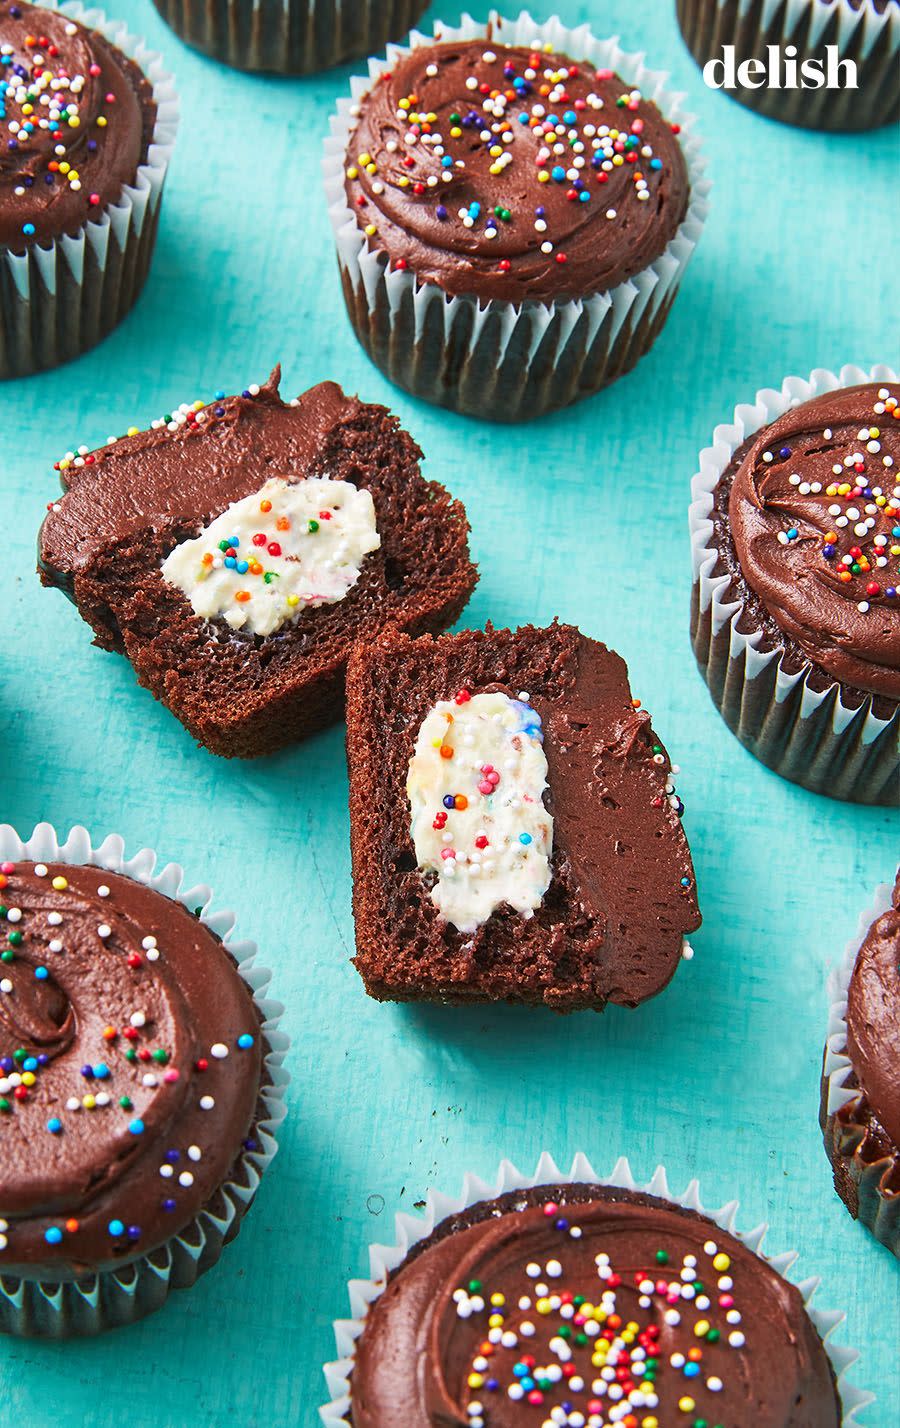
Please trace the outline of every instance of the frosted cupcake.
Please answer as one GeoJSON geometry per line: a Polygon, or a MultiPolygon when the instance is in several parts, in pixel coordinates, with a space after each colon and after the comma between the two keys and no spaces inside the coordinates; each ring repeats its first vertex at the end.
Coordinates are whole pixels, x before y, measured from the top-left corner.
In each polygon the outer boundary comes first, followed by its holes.
{"type": "Polygon", "coordinates": [[[21,2],[0,8],[0,26],[3,158],[0,167],[0,255],[4,296],[0,309],[0,377],[16,377],[56,365],[80,354],[108,334],[129,310],[141,290],[153,252],[163,184],[175,134],[177,111],[174,89],[159,60],[121,26],[77,4],[34,6],[21,2]]]}
{"type": "Polygon", "coordinates": [[[326,154],[326,181],[345,297],[353,327],[367,352],[388,377],[416,395],[458,411],[502,421],[524,420],[591,394],[633,366],[658,336],[703,224],[707,192],[697,141],[663,79],[616,45],[552,21],[542,26],[526,17],[435,29],[434,38],[413,34],[409,48],[370,65],[369,79],[353,82],[353,102],[341,105],[326,154]]]}
{"type": "Polygon", "coordinates": [[[24,846],[8,828],[0,831],[0,1102],[4,1169],[0,1191],[0,1330],[19,1335],[63,1337],[92,1333],[134,1321],[162,1305],[172,1288],[186,1287],[211,1266],[236,1232],[275,1149],[274,1132],[280,1120],[284,1041],[274,1027],[275,1005],[260,999],[268,977],[254,969],[252,944],[226,945],[216,929],[230,930],[230,920],[207,915],[208,889],[182,889],[180,869],[170,865],[154,878],[152,854],[123,862],[120,840],[108,839],[94,854],[83,830],[75,830],[61,850],[46,825],[24,846]]]}

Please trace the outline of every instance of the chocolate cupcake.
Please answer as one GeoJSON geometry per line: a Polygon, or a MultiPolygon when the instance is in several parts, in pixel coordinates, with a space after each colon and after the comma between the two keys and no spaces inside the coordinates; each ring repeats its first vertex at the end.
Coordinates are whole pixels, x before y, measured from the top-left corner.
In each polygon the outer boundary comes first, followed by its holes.
{"type": "Polygon", "coordinates": [[[274,1136],[282,1116],[284,1038],[275,1028],[280,1007],[263,999],[269,975],[254,966],[255,948],[251,943],[229,943],[232,917],[210,912],[208,888],[185,888],[181,869],[171,863],[154,875],[154,856],[146,850],[126,863],[120,838],[109,838],[94,852],[84,829],[74,829],[61,849],[48,825],[41,825],[26,845],[8,827],[0,828],[0,1120],[3,1126],[3,1174],[0,1186],[0,1330],[17,1335],[59,1337],[94,1333],[134,1321],[161,1306],[172,1289],[189,1286],[217,1260],[224,1244],[234,1236],[276,1149],[274,1136]]]}
{"type": "Polygon", "coordinates": [[[161,16],[183,40],[210,57],[241,70],[300,75],[313,73],[381,49],[392,40],[402,39],[428,6],[425,0],[309,0],[153,0],[161,16]]]}
{"type": "Polygon", "coordinates": [[[58,465],[65,489],[45,519],[39,539],[40,579],[71,597],[102,648],[126,653],[140,681],[177,716],[201,745],[224,757],[267,754],[342,717],[346,662],[355,640],[372,640],[388,623],[413,632],[442,630],[459,617],[478,575],[468,556],[466,512],[440,485],[422,478],[419,447],[385,408],[347,397],[335,383],[324,382],[288,404],[279,397],[280,368],[267,381],[236,396],[183,405],[144,431],[136,431],[94,452],[69,453],[58,465]]]}
{"type": "Polygon", "coordinates": [[[541,26],[525,16],[436,28],[433,40],[414,33],[410,48],[370,63],[370,77],[352,82],[353,100],[341,103],[326,149],[326,184],[348,314],[364,349],[388,377],[417,396],[461,412],[501,421],[525,420],[590,395],[632,366],[657,338],[706,217],[706,188],[698,143],[662,76],[646,69],[640,57],[553,20],[541,26]]]}
{"type": "Polygon", "coordinates": [[[119,25],[75,3],[36,5],[4,3],[0,9],[0,44],[3,48],[3,143],[0,178],[0,377],[16,377],[50,367],[79,355],[109,333],[133,305],[146,277],[154,246],[162,191],[178,120],[175,90],[159,59],[119,25]]]}
{"type": "Polygon", "coordinates": [[[900,5],[897,0],[784,0],[776,5],[764,0],[676,0],[677,18],[686,44],[701,67],[714,60],[713,82],[748,107],[765,116],[798,126],[831,131],[860,131],[897,122],[900,117],[900,83],[897,76],[900,45],[900,5]]]}
{"type": "Polygon", "coordinates": [[[835,1188],[853,1217],[859,1220],[881,1242],[900,1259],[900,1003],[900,870],[892,893],[886,885],[879,889],[876,908],[863,919],[864,935],[853,942],[831,983],[833,1002],[822,1079],[820,1115],[826,1150],[833,1169],[835,1188]]]}
{"type": "Polygon", "coordinates": [[[684,937],[700,925],[695,881],[670,760],[639,701],[632,699],[626,666],[617,654],[568,625],[469,632],[414,641],[393,631],[354,652],[348,673],[347,729],[357,966],[369,995],[381,1000],[466,1003],[502,1000],[561,1011],[602,1010],[608,1001],[632,1007],[663,990],[690,949],[684,937]]]}
{"type": "Polygon", "coordinates": [[[496,1191],[472,1177],[459,1201],[430,1202],[423,1222],[399,1216],[397,1246],[371,1250],[372,1279],[351,1285],[353,1321],[335,1327],[344,1359],[326,1370],[333,1398],[322,1414],[325,1424],[369,1428],[394,1428],[402,1404],[404,1428],[430,1428],[436,1421],[468,1428],[546,1428],[567,1424],[587,1428],[615,1428],[616,1424],[763,1423],[769,1428],[832,1428],[851,1423],[866,1398],[845,1381],[848,1352],[825,1347],[835,1317],[818,1314],[810,1304],[811,1285],[796,1287],[783,1276],[794,1257],[767,1260],[758,1252],[763,1230],[744,1237],[734,1230],[735,1205],[710,1218],[702,1212],[694,1184],[681,1202],[672,1200],[661,1169],[646,1190],[635,1187],[625,1162],[619,1162],[610,1180],[600,1183],[583,1156],[578,1156],[568,1181],[545,1155],[534,1179],[524,1179],[506,1162],[496,1191]]]}
{"type": "Polygon", "coordinates": [[[692,636],[695,653],[717,708],[743,744],[777,773],[816,792],[863,803],[898,805],[900,795],[900,385],[887,367],[869,373],[847,366],[839,376],[818,369],[807,382],[789,377],[780,391],[761,390],[754,405],[737,407],[733,425],[718,427],[693,482],[690,516],[694,569],[692,636]]]}

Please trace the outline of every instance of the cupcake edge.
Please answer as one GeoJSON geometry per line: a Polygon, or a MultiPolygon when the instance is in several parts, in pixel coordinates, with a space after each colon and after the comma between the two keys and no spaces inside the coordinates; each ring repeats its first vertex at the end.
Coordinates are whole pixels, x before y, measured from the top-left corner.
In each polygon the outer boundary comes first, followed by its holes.
{"type": "Polygon", "coordinates": [[[838,43],[838,59],[852,59],[863,82],[857,90],[812,89],[802,90],[739,87],[725,92],[735,101],[765,117],[794,126],[829,132],[861,132],[895,122],[900,105],[896,85],[896,66],[900,44],[900,10],[890,2],[880,15],[870,0],[859,0],[856,6],[844,0],[787,0],[778,6],[759,0],[677,0],[676,11],[682,38],[695,61],[702,67],[711,59],[719,58],[722,45],[735,44],[737,64],[745,57],[763,58],[769,45],[797,45],[797,62],[816,53],[822,43],[838,43]],[[879,58],[877,46],[886,33],[886,53],[879,58]],[[864,85],[870,101],[861,108],[859,98],[864,85]]]}
{"type": "Polygon", "coordinates": [[[892,908],[892,886],[886,883],[878,886],[871,906],[860,915],[856,934],[847,944],[842,959],[828,977],[828,991],[831,1001],[821,1080],[820,1120],[826,1153],[835,1173],[835,1190],[849,1212],[880,1242],[900,1260],[900,1196],[886,1197],[881,1189],[881,1182],[895,1162],[889,1158],[873,1162],[864,1160],[860,1154],[866,1137],[863,1129],[850,1124],[837,1135],[836,1114],[841,1108],[857,1099],[858,1091],[844,1086],[854,1067],[847,1052],[847,1010],[849,986],[861,947],[874,922],[892,908]],[[838,1172],[856,1194],[856,1211],[852,1209],[838,1184],[838,1172]]]}
{"type": "Polygon", "coordinates": [[[682,112],[684,95],[667,90],[668,74],[646,68],[641,54],[623,52],[616,39],[597,40],[587,24],[569,30],[557,18],[540,24],[525,10],[512,19],[492,11],[484,24],[465,16],[455,28],[436,20],[431,36],[413,29],[405,46],[389,45],[384,57],[368,59],[368,76],[354,76],[350,82],[351,97],[340,99],[331,119],[323,163],[326,194],[348,314],[361,344],[375,363],[398,386],[429,401],[466,413],[510,422],[530,419],[592,394],[634,366],[659,334],[705,223],[710,185],[693,115],[682,112]],[[613,70],[657,105],[667,120],[678,123],[689,183],[688,209],[676,233],[656,262],[611,290],[561,302],[489,300],[466,296],[450,297],[436,283],[422,282],[409,270],[392,269],[382,249],[371,250],[344,193],[345,159],[355,124],[354,108],[367,91],[403,57],[419,46],[481,38],[512,47],[549,42],[554,50],[613,70]],[[548,371],[534,378],[535,358],[547,357],[548,371]],[[444,345],[437,353],[433,337],[442,332],[444,345]]]}
{"type": "Polygon", "coordinates": [[[290,1077],[283,1065],[290,1039],[278,1027],[284,1006],[266,996],[272,973],[256,964],[258,948],[250,939],[231,940],[236,918],[232,912],[212,908],[213,894],[208,884],[186,885],[182,867],[169,862],[156,872],[157,854],[146,847],[127,860],[123,838],[111,833],[95,848],[85,827],[75,826],[62,844],[51,824],[39,823],[25,842],[10,825],[0,825],[0,860],[56,862],[95,866],[128,877],[187,907],[221,941],[251,993],[267,1050],[262,1062],[269,1081],[261,1085],[259,1095],[266,1112],[252,1127],[261,1147],[256,1151],[243,1150],[238,1158],[239,1176],[231,1175],[214,1192],[210,1202],[180,1232],[154,1251],[126,1262],[120,1269],[100,1271],[83,1279],[57,1283],[29,1280],[0,1272],[0,1331],[16,1336],[64,1338],[92,1335],[137,1321],[162,1306],[173,1289],[188,1287],[217,1261],[225,1244],[237,1234],[244,1215],[256,1194],[263,1174],[278,1151],[277,1133],[285,1115],[284,1094],[290,1077]]]}
{"type": "Polygon", "coordinates": [[[108,204],[98,218],[87,219],[75,236],[65,235],[44,246],[33,245],[20,255],[3,248],[2,259],[10,302],[0,321],[0,377],[13,378],[52,368],[89,350],[118,325],[136,301],[148,271],[154,246],[162,193],[178,127],[179,103],[173,80],[159,55],[128,31],[127,25],[73,0],[40,0],[41,5],[102,34],[109,42],[137,64],[152,85],[157,114],[145,161],[138,167],[133,184],[124,186],[117,202],[108,204]]]}
{"type": "Polygon", "coordinates": [[[347,20],[347,6],[340,0],[263,0],[249,6],[241,0],[154,0],[154,5],[163,20],[180,40],[194,49],[241,72],[298,75],[312,75],[367,54],[406,34],[427,7],[428,0],[389,0],[388,5],[375,0],[355,0],[352,24],[347,20]]]}
{"type": "Polygon", "coordinates": [[[730,573],[714,573],[719,557],[711,515],[715,489],[744,440],[792,408],[825,393],[863,383],[899,380],[894,370],[880,363],[869,371],[847,364],[836,374],[823,368],[813,370],[808,380],[787,376],[780,390],[765,388],[758,391],[753,402],[737,405],[731,423],[716,426],[712,445],[701,450],[698,471],[692,479],[688,520],[692,551],[693,577],[691,636],[695,655],[717,710],[741,743],[772,771],[817,793],[860,803],[893,804],[900,773],[900,707],[887,719],[874,715],[871,693],[858,705],[846,703],[840,681],[833,680],[820,692],[807,686],[812,662],[793,674],[784,669],[784,649],[758,650],[763,631],[738,629],[747,610],[744,600],[729,598],[730,573]]]}
{"type": "MultiPolygon", "coordinates": [[[[465,1175],[460,1196],[454,1197],[429,1189],[422,1217],[396,1213],[394,1245],[370,1244],[370,1279],[350,1281],[348,1287],[352,1318],[334,1322],[338,1360],[323,1367],[332,1400],[318,1411],[325,1428],[351,1428],[349,1391],[355,1344],[361,1333],[367,1308],[385,1289],[389,1275],[401,1265],[412,1246],[429,1237],[440,1222],[482,1201],[491,1200],[511,1191],[532,1189],[538,1186],[582,1183],[646,1193],[705,1216],[768,1262],[776,1272],[786,1278],[798,1255],[792,1251],[772,1257],[762,1255],[760,1247],[768,1227],[764,1223],[745,1233],[735,1227],[740,1202],[731,1200],[714,1212],[704,1208],[700,1200],[698,1180],[692,1179],[681,1196],[671,1194],[665,1169],[659,1165],[648,1183],[639,1185],[633,1178],[628,1160],[620,1156],[608,1177],[598,1176],[584,1153],[575,1154],[569,1173],[561,1172],[549,1152],[542,1152],[533,1175],[525,1177],[509,1159],[502,1160],[493,1186],[470,1172],[465,1175]]],[[[874,1395],[851,1384],[846,1376],[860,1355],[855,1350],[828,1342],[846,1316],[840,1311],[825,1311],[811,1304],[820,1280],[811,1277],[796,1284],[811,1322],[822,1341],[833,1369],[842,1406],[842,1428],[857,1428],[857,1413],[874,1401],[874,1395]]]]}

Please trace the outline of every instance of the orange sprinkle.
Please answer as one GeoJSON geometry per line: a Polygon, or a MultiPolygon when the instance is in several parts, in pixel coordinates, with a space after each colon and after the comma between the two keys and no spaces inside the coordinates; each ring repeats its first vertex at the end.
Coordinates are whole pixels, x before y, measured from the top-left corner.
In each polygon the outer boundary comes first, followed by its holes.
{"type": "Polygon", "coordinates": [[[264,499],[260,504],[260,510],[265,513],[271,511],[272,507],[271,501],[264,499]]]}
{"type": "Polygon", "coordinates": [[[276,521],[276,528],[280,531],[286,531],[290,529],[290,520],[286,517],[279,517],[276,521]]]}
{"type": "Polygon", "coordinates": [[[76,1233],[79,1228],[79,1222],[76,1218],[71,1218],[66,1221],[65,1226],[66,1231],[70,1233],[76,1233]]]}
{"type": "Polygon", "coordinates": [[[461,794],[457,794],[454,799],[454,803],[456,811],[464,811],[468,806],[468,800],[466,796],[461,794]]]}
{"type": "Polygon", "coordinates": [[[102,1035],[105,1040],[110,1041],[115,1040],[117,1036],[117,1032],[115,1028],[111,1026],[108,1026],[104,1028],[102,1035]]]}
{"type": "Polygon", "coordinates": [[[440,756],[445,759],[451,759],[453,756],[453,748],[447,745],[442,745],[440,749],[440,756]]]}
{"type": "Polygon", "coordinates": [[[235,593],[235,598],[237,602],[246,602],[250,600],[251,596],[249,591],[242,590],[235,593]]]}

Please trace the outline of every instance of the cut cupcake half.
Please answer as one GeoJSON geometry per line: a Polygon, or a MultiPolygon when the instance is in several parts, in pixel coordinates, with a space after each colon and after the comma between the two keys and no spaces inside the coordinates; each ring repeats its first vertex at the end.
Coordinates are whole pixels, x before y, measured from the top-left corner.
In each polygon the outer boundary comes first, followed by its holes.
{"type": "Polygon", "coordinates": [[[466,511],[440,486],[420,474],[420,449],[388,410],[345,395],[334,382],[324,382],[290,403],[281,400],[277,367],[266,384],[208,404],[186,404],[145,431],[135,431],[94,452],[70,453],[59,465],[66,490],[46,516],[39,541],[40,579],[70,595],[101,647],[126,653],[139,679],[212,752],[226,756],[256,757],[300,739],[341,716],[346,661],[355,640],[370,641],[388,622],[414,633],[443,630],[461,614],[478,577],[469,557],[466,511]]]}
{"type": "Polygon", "coordinates": [[[634,1007],[666,986],[685,950],[684,937],[700,925],[693,869],[668,756],[630,690],[622,658],[569,625],[543,629],[493,630],[414,640],[393,630],[354,651],[348,673],[347,720],[357,966],[369,994],[377,999],[542,1004],[560,1011],[603,1007],[609,1001],[634,1007]]]}

